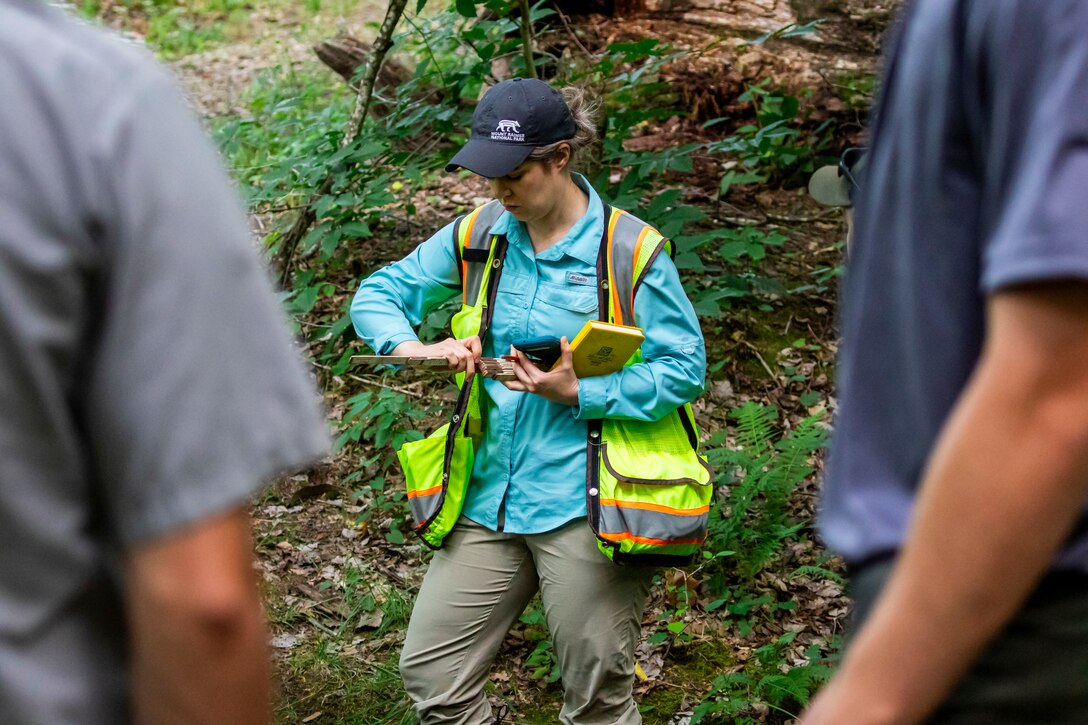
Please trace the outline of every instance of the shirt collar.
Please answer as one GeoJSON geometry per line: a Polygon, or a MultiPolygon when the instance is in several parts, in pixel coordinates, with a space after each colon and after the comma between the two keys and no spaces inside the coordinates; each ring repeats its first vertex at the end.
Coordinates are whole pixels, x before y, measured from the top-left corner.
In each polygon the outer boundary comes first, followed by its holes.
{"type": "MultiPolygon", "coordinates": [[[[587,211],[571,228],[562,240],[535,256],[540,259],[557,259],[564,254],[571,256],[589,265],[595,266],[604,229],[604,217],[601,199],[583,175],[575,173],[571,175],[575,182],[588,196],[587,211]]],[[[493,234],[505,234],[510,243],[521,247],[530,257],[534,257],[525,226],[508,212],[504,212],[490,229],[493,234]]]]}

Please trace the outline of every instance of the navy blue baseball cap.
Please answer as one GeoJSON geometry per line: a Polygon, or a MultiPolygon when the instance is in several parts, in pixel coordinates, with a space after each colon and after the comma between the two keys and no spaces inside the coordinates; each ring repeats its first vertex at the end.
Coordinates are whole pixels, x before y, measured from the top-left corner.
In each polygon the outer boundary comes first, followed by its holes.
{"type": "Polygon", "coordinates": [[[498,83],[486,92],[474,111],[470,139],[445,167],[448,172],[462,167],[488,179],[506,176],[526,160],[535,148],[574,138],[576,126],[569,108],[559,93],[547,83],[537,79],[515,78],[498,83]]]}

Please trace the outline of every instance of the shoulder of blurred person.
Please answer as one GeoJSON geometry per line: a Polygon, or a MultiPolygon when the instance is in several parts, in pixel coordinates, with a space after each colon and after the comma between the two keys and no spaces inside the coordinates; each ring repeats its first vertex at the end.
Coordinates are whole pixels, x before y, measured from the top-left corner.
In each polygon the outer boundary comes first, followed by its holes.
{"type": "Polygon", "coordinates": [[[873,125],[871,154],[855,217],[857,226],[844,292],[838,417],[820,513],[823,538],[846,559],[858,588],[854,625],[858,629],[837,676],[804,722],[920,722],[942,706],[937,718],[1006,722],[1028,712],[1038,722],[1074,722],[1088,700],[1084,677],[1088,630],[1059,631],[1088,611],[1088,517],[1084,461],[1088,459],[1088,420],[1083,403],[1088,378],[1079,362],[1088,351],[1088,246],[1084,239],[1088,215],[1082,192],[1088,180],[1088,43],[1082,29],[1088,20],[1088,4],[1072,0],[973,3],[966,0],[913,0],[889,55],[873,125]],[[867,718],[863,706],[888,707],[885,720],[867,718]],[[1059,601],[1070,616],[1052,616],[1059,601]]]}
{"type": "MultiPolygon", "coordinates": [[[[268,476],[309,463],[325,451],[326,438],[316,394],[295,349],[231,183],[172,78],[147,52],[34,0],[0,0],[0,220],[0,545],[0,712],[17,722],[126,721],[131,715],[130,647],[149,640],[128,630],[140,623],[123,619],[134,591],[185,599],[203,623],[234,619],[256,597],[245,534],[245,508],[268,476]],[[173,569],[211,587],[167,586],[146,574],[151,560],[163,575],[173,569]],[[246,601],[231,603],[227,591],[246,601]],[[231,544],[208,548],[208,540],[231,544]]],[[[248,614],[246,637],[258,635],[248,614]]]]}

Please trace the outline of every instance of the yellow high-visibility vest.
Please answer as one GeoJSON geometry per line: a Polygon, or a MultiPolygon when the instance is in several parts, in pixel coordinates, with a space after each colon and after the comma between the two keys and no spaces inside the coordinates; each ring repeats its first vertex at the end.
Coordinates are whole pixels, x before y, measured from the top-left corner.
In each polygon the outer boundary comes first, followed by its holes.
{"type": "MultiPolygon", "coordinates": [[[[657,421],[604,419],[588,421],[586,498],[589,524],[603,553],[617,563],[674,565],[688,562],[705,539],[713,489],[711,469],[699,451],[699,432],[689,403],[657,421]]],[[[458,374],[460,392],[450,422],[425,439],[403,445],[398,453],[407,481],[409,505],[423,542],[437,549],[460,515],[473,465],[474,439],[480,435],[480,380],[458,374]]],[[[644,274],[661,251],[671,252],[671,242],[635,216],[605,205],[605,229],[598,257],[599,318],[606,322],[636,326],[634,299],[644,274]]],[[[493,201],[456,220],[454,234],[462,280],[462,307],[450,322],[455,337],[487,336],[507,244],[506,239],[489,231],[504,210],[499,202],[493,201]]],[[[635,352],[627,365],[641,363],[641,352],[635,352]]]]}

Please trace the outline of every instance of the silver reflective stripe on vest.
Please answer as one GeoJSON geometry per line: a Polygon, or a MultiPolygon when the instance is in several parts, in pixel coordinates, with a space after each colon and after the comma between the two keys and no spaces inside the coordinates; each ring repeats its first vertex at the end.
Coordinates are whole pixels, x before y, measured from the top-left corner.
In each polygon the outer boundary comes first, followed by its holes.
{"type": "Polygon", "coordinates": [[[639,537],[679,543],[699,543],[704,538],[708,521],[708,513],[704,511],[687,515],[679,513],[666,513],[649,509],[633,507],[630,501],[623,507],[612,505],[601,499],[599,528],[602,534],[621,534],[633,531],[638,532],[639,537]]]}
{"type": "Polygon", "coordinates": [[[425,495],[409,496],[408,501],[409,508],[417,526],[421,526],[437,514],[439,504],[442,499],[442,493],[440,485],[437,491],[429,495],[425,495]]]}
{"type": "Polygon", "coordinates": [[[618,213],[611,240],[611,263],[613,292],[619,304],[621,318],[615,322],[630,326],[635,325],[633,307],[633,291],[636,280],[634,279],[635,251],[638,240],[648,225],[629,213],[618,213]]]}
{"type": "MultiPolygon", "coordinates": [[[[478,209],[466,245],[468,249],[480,250],[485,253],[489,251],[492,244],[492,236],[489,230],[495,223],[504,211],[502,204],[497,200],[493,200],[478,209]]],[[[486,264],[469,261],[466,266],[464,285],[465,299],[465,304],[475,306],[478,300],[483,281],[486,264]]],[[[459,238],[455,243],[460,244],[459,238]]]]}

